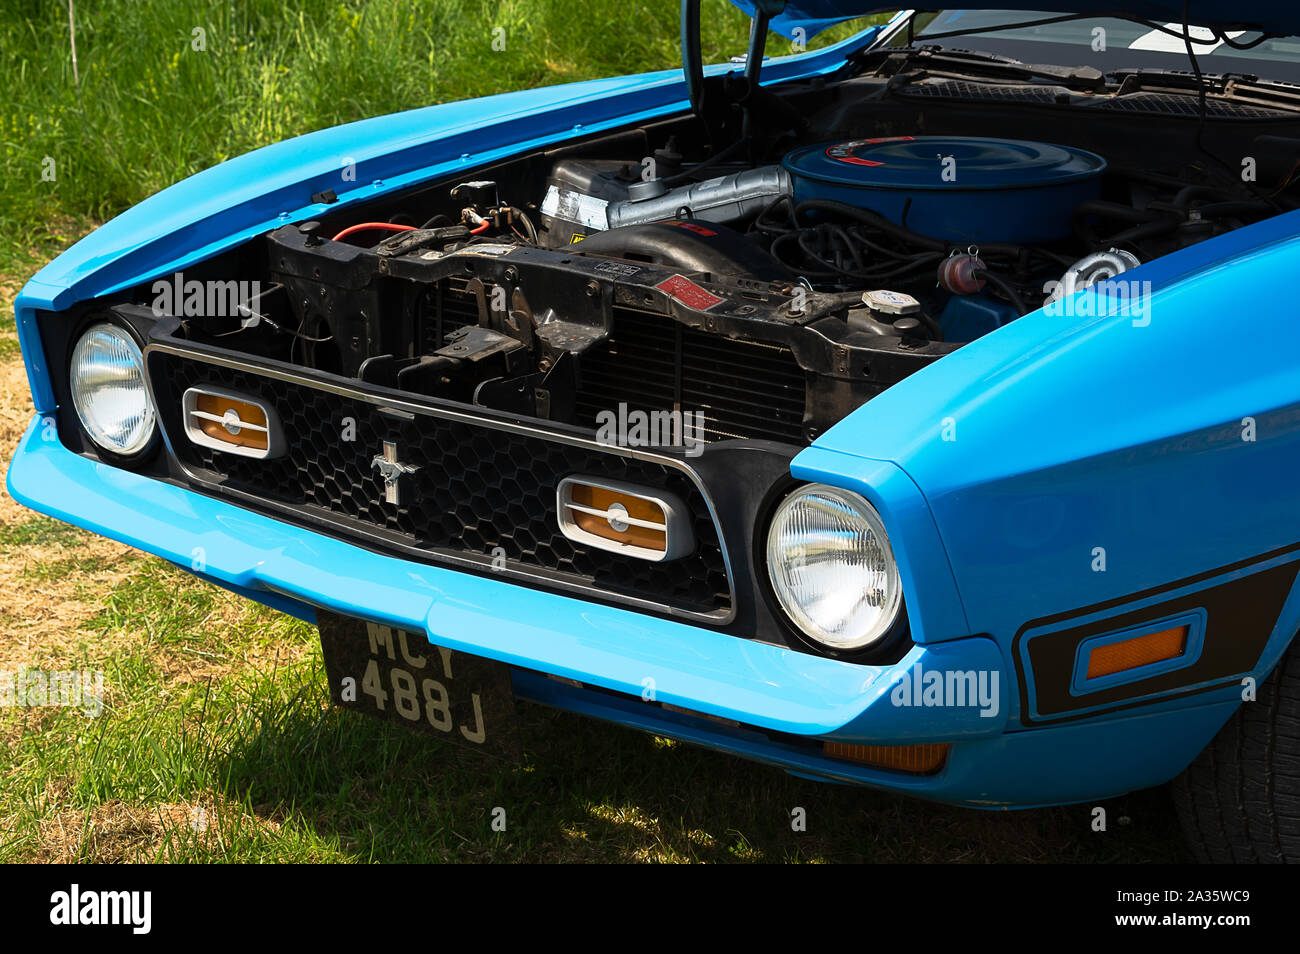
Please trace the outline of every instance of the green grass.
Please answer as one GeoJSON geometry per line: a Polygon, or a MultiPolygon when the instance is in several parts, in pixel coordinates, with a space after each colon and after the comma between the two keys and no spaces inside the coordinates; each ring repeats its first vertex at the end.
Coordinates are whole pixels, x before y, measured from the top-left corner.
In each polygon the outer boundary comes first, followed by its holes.
{"type": "MultiPolygon", "coordinates": [[[[256,147],[323,127],[420,106],[511,90],[677,66],[677,3],[660,0],[633,4],[599,0],[505,0],[496,4],[447,0],[242,0],[232,3],[155,0],[74,0],[79,85],[73,81],[67,3],[42,0],[0,0],[0,79],[6,94],[0,109],[0,141],[6,174],[0,181],[0,245],[11,257],[39,258],[93,221],[106,219],[177,180],[256,147]],[[505,50],[492,49],[496,38],[504,38],[505,50]],[[53,181],[42,177],[52,161],[53,181]]],[[[724,0],[705,0],[705,57],[720,61],[745,49],[748,19],[724,0]]],[[[809,43],[814,47],[862,28],[860,24],[839,26],[809,43]]],[[[769,53],[788,52],[789,41],[773,35],[769,53]]]]}

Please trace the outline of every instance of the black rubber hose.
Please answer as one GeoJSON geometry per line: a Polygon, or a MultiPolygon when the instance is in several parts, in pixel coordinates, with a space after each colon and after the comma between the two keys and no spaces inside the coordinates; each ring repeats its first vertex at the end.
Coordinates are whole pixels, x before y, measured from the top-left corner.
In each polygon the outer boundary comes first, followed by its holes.
{"type": "Polygon", "coordinates": [[[922,257],[929,258],[944,254],[934,250],[918,252],[902,250],[881,245],[861,233],[865,226],[860,224],[848,227],[848,232],[854,240],[868,249],[887,259],[897,262],[903,262],[912,261],[922,257]]]}
{"type": "Polygon", "coordinates": [[[854,272],[839,266],[827,259],[822,249],[813,247],[814,240],[822,236],[811,230],[803,230],[797,233],[797,244],[807,257],[829,267],[835,272],[847,276],[854,276],[854,272]]]}
{"type": "Polygon", "coordinates": [[[933,340],[937,342],[943,342],[945,339],[942,330],[936,320],[922,310],[916,315],[923,325],[929,330],[933,340]]]}
{"type": "Polygon", "coordinates": [[[1075,207],[1072,214],[1074,221],[1093,215],[1107,219],[1115,219],[1138,224],[1148,222],[1160,217],[1168,215],[1168,213],[1151,210],[1142,210],[1129,205],[1097,199],[1098,200],[1086,200],[1075,207]]]}
{"type": "Polygon", "coordinates": [[[746,138],[741,138],[711,156],[673,176],[663,179],[665,185],[671,187],[698,177],[700,172],[713,166],[732,156],[750,141],[746,138]]]}
{"type": "MultiPolygon", "coordinates": [[[[900,225],[869,209],[860,208],[832,200],[806,200],[794,209],[795,220],[804,210],[815,209],[834,212],[856,220],[904,242],[925,249],[920,253],[904,253],[881,246],[854,232],[854,237],[868,248],[880,254],[901,260],[913,260],[936,253],[944,255],[952,248],[960,245],[920,234],[900,225]]],[[[1072,265],[1075,260],[1038,247],[1001,244],[979,245],[982,254],[1019,256],[1027,248],[1032,253],[1039,253],[1059,264],[1072,265]]],[[[780,200],[768,209],[779,205],[780,200]]],[[[1122,209],[1128,207],[1114,206],[1122,209]]]]}
{"type": "Polygon", "coordinates": [[[1102,200],[1087,200],[1076,206],[1072,213],[1071,220],[1072,229],[1078,237],[1091,247],[1115,241],[1115,238],[1103,239],[1095,230],[1088,220],[1091,215],[1102,219],[1127,223],[1140,226],[1152,223],[1159,223],[1171,230],[1177,223],[1176,217],[1171,213],[1137,209],[1131,206],[1102,200]]]}
{"type": "Polygon", "coordinates": [[[773,240],[768,252],[779,261],[798,274],[811,278],[834,280],[839,280],[844,277],[841,273],[827,269],[810,268],[782,255],[782,248],[792,242],[798,244],[802,233],[797,231],[791,231],[778,236],[773,240]]]}
{"type": "Polygon", "coordinates": [[[843,227],[838,225],[831,225],[827,229],[839,239],[847,251],[857,269],[864,270],[870,266],[862,259],[857,244],[843,227]]]}
{"type": "MultiPolygon", "coordinates": [[[[943,258],[943,254],[938,252],[927,252],[898,259],[874,267],[862,266],[852,270],[828,259],[825,250],[813,245],[814,238],[823,240],[841,230],[829,230],[825,232],[812,229],[803,229],[780,237],[795,239],[801,251],[810,259],[830,269],[836,274],[865,281],[890,281],[912,272],[925,270],[943,258]]],[[[773,242],[773,250],[779,243],[773,242]]]]}
{"type": "MultiPolygon", "coordinates": [[[[874,252],[894,260],[875,268],[849,271],[824,260],[801,240],[797,243],[805,253],[833,269],[833,273],[866,281],[890,282],[942,260],[953,244],[917,233],[872,211],[831,200],[806,200],[794,209],[794,219],[809,210],[833,212],[857,221],[911,245],[921,247],[925,251],[905,253],[879,245],[850,228],[850,234],[853,239],[874,252]]],[[[991,254],[1019,255],[1027,249],[1021,246],[997,244],[981,247],[982,255],[986,250],[991,254]]],[[[1075,260],[1031,245],[1027,251],[1041,254],[1055,263],[1069,267],[1075,260]]],[[[1007,285],[1004,293],[1020,308],[1024,308],[1023,301],[1007,285]]],[[[778,246],[786,243],[773,240],[772,254],[778,254],[778,246]]],[[[778,238],[794,238],[799,232],[787,232],[778,238]]],[[[1131,207],[1113,206],[1131,213],[1131,207]]],[[[1148,216],[1139,213],[1144,223],[1148,216]]],[[[769,210],[779,205],[779,200],[769,210]]]]}
{"type": "Polygon", "coordinates": [[[915,272],[922,272],[933,269],[944,257],[942,253],[934,252],[923,253],[873,268],[855,270],[844,268],[826,260],[817,249],[809,247],[809,229],[783,233],[774,238],[768,252],[792,270],[809,278],[836,280],[852,279],[863,284],[883,287],[915,272]],[[803,260],[793,259],[783,254],[784,247],[793,241],[805,255],[803,260]],[[817,264],[811,266],[805,263],[809,260],[817,264]]]}
{"type": "Polygon", "coordinates": [[[1212,197],[1219,200],[1230,199],[1234,198],[1225,190],[1217,187],[1205,185],[1188,185],[1181,189],[1174,198],[1173,204],[1181,209],[1186,209],[1195,198],[1202,197],[1212,197]]]}
{"type": "MultiPolygon", "coordinates": [[[[786,233],[797,230],[798,226],[792,219],[788,225],[770,221],[767,217],[780,207],[791,203],[791,197],[787,195],[782,195],[762,210],[756,217],[751,227],[751,231],[786,233]]],[[[793,213],[790,209],[786,210],[792,217],[793,213]]]]}
{"type": "Polygon", "coordinates": [[[1010,302],[1020,316],[1028,314],[1029,310],[1020,296],[1008,283],[999,276],[986,270],[977,270],[972,273],[974,278],[986,281],[1005,296],[1010,302]]]}
{"type": "Polygon", "coordinates": [[[805,200],[794,209],[796,217],[808,210],[830,211],[875,227],[901,241],[909,242],[929,251],[946,252],[950,246],[946,242],[916,233],[887,219],[877,213],[832,200],[805,200]]]}

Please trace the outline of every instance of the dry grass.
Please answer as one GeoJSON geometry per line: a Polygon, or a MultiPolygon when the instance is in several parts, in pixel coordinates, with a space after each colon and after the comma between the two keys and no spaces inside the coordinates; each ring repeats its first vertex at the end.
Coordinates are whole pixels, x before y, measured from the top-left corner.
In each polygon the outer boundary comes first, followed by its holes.
{"type": "Polygon", "coordinates": [[[234,841],[247,839],[250,827],[260,834],[273,836],[280,828],[278,821],[253,815],[228,800],[219,797],[190,802],[166,803],[142,806],[114,799],[83,809],[56,810],[40,821],[37,843],[26,859],[36,863],[114,863],[180,860],[182,855],[201,853],[225,855],[234,841]]]}
{"type": "MultiPolygon", "coordinates": [[[[133,549],[91,534],[72,530],[58,534],[58,542],[0,546],[0,591],[7,595],[0,609],[0,671],[16,669],[20,665],[55,669],[72,667],[83,657],[92,635],[83,624],[100,608],[97,592],[119,580],[133,559],[133,549]],[[76,564],[56,578],[33,572],[35,568],[56,564],[76,564]]],[[[0,363],[0,470],[7,471],[12,454],[35,413],[23,362],[16,356],[0,363]]],[[[34,515],[11,498],[6,491],[0,491],[0,529],[31,522],[34,515]]],[[[22,282],[8,275],[0,278],[0,313],[12,313],[13,300],[22,282]]],[[[17,340],[13,328],[0,330],[0,343],[17,340]]]]}

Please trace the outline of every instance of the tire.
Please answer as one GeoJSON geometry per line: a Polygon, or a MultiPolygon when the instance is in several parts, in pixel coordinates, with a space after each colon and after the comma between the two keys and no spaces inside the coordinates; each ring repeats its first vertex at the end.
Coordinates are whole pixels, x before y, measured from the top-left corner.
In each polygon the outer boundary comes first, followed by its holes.
{"type": "Polygon", "coordinates": [[[1300,638],[1295,639],[1269,678],[1260,685],[1256,701],[1244,703],[1187,770],[1171,783],[1173,798],[1184,832],[1195,856],[1203,863],[1300,863],[1300,638]]]}

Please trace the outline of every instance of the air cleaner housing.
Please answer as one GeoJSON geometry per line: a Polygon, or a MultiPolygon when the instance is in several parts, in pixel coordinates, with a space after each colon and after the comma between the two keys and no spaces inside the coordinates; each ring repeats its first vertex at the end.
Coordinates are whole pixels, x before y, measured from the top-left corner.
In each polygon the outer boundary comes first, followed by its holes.
{"type": "Polygon", "coordinates": [[[791,176],[795,201],[832,200],[874,211],[915,232],[955,243],[1047,243],[1069,236],[1071,213],[1080,202],[1098,197],[1106,161],[1096,154],[1068,147],[1025,141],[960,137],[892,137],[817,144],[798,149],[785,156],[782,164],[791,176]]]}

